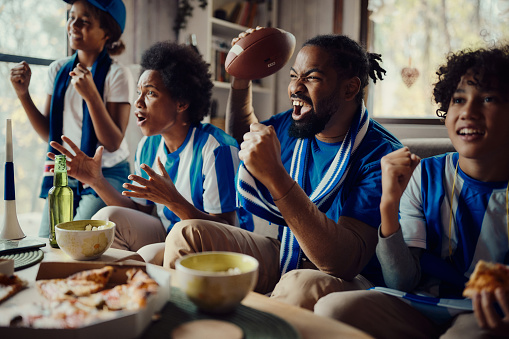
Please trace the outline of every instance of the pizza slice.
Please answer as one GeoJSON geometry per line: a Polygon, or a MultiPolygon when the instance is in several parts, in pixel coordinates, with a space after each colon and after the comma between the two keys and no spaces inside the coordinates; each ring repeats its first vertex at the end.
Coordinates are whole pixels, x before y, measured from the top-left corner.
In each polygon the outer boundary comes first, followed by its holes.
{"type": "Polygon", "coordinates": [[[111,277],[114,269],[112,266],[104,266],[104,268],[87,270],[75,273],[67,278],[69,280],[84,280],[91,281],[95,282],[99,284],[106,285],[111,277]]]}
{"type": "Polygon", "coordinates": [[[7,275],[0,273],[0,303],[1,303],[17,293],[28,285],[27,282],[21,279],[15,275],[7,275]]]}
{"type": "Polygon", "coordinates": [[[77,302],[77,298],[72,300],[56,301],[47,301],[40,303],[23,304],[10,311],[6,316],[9,322],[9,326],[14,327],[46,328],[59,329],[69,329],[82,327],[90,324],[112,319],[118,316],[115,312],[111,312],[104,310],[99,310],[95,308],[88,307],[77,302]]]}
{"type": "Polygon", "coordinates": [[[476,265],[474,270],[465,286],[463,293],[463,296],[472,298],[474,294],[486,290],[493,293],[498,287],[502,287],[504,290],[509,291],[509,267],[499,263],[493,263],[480,260],[476,265]]]}
{"type": "Polygon", "coordinates": [[[139,269],[132,268],[127,271],[126,274],[128,278],[126,284],[118,285],[110,289],[99,292],[84,298],[80,298],[79,302],[88,306],[92,306],[98,308],[106,308],[110,310],[136,310],[145,307],[148,297],[152,294],[157,293],[158,285],[156,281],[151,278],[143,271],[139,269]]]}
{"type": "Polygon", "coordinates": [[[159,286],[147,273],[138,268],[131,268],[126,271],[127,279],[125,284],[117,285],[110,289],[104,289],[113,271],[113,267],[107,266],[101,269],[84,271],[75,274],[65,279],[56,279],[40,280],[36,282],[36,286],[46,299],[41,302],[22,304],[5,310],[0,320],[0,326],[43,328],[78,328],[86,325],[111,319],[121,316],[124,312],[117,312],[122,310],[135,311],[146,306],[147,300],[150,295],[157,293],[159,286]]]}
{"type": "Polygon", "coordinates": [[[118,305],[121,309],[136,310],[145,307],[148,297],[152,294],[157,293],[158,289],[158,285],[156,281],[149,277],[147,273],[139,269],[134,269],[134,268],[127,271],[128,280],[126,285],[120,285],[125,286],[123,289],[124,295],[128,295],[131,297],[128,299],[123,297],[124,303],[119,305],[118,305]]]}
{"type": "Polygon", "coordinates": [[[72,275],[64,279],[54,279],[40,280],[35,283],[40,293],[46,298],[50,300],[66,300],[84,296],[88,296],[104,289],[110,278],[113,272],[113,266],[106,266],[100,269],[97,269],[82,271],[72,275]]]}

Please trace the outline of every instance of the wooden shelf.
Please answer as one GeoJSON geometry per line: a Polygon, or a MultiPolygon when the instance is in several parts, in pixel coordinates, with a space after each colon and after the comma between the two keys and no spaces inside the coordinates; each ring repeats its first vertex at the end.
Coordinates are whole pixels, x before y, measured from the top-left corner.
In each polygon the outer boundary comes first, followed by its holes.
{"type": "MultiPolygon", "coordinates": [[[[255,85],[253,85],[252,90],[257,93],[264,93],[268,94],[272,93],[272,89],[270,88],[266,88],[261,86],[255,85]]],[[[218,88],[225,89],[229,90],[230,88],[231,87],[229,82],[213,81],[214,87],[218,88]]]]}
{"type": "Polygon", "coordinates": [[[239,33],[244,31],[248,29],[248,27],[243,26],[227,21],[212,17],[210,20],[211,20],[212,27],[212,31],[213,35],[225,36],[229,36],[236,37],[239,33]]]}
{"type": "MultiPolygon", "coordinates": [[[[184,44],[191,34],[196,35],[197,46],[199,51],[207,62],[211,65],[211,72],[213,75],[214,85],[212,99],[216,101],[217,105],[217,118],[224,117],[228,97],[231,86],[227,75],[216,62],[217,57],[224,59],[224,53],[228,51],[230,47],[232,39],[236,37],[242,32],[246,31],[248,27],[213,17],[214,12],[231,2],[233,0],[210,0],[205,9],[195,8],[193,12],[193,16],[189,18],[186,28],[180,31],[179,38],[180,42],[184,44]],[[219,81],[215,79],[224,79],[224,81],[219,81]],[[222,54],[217,52],[218,50],[223,52],[222,54]]],[[[261,84],[253,84],[253,104],[255,112],[260,120],[264,120],[272,115],[275,109],[275,76],[271,76],[261,80],[261,84]]],[[[264,15],[272,26],[276,26],[276,11],[272,10],[269,17],[264,15]]],[[[277,0],[272,0],[272,8],[277,8],[277,0]]]]}

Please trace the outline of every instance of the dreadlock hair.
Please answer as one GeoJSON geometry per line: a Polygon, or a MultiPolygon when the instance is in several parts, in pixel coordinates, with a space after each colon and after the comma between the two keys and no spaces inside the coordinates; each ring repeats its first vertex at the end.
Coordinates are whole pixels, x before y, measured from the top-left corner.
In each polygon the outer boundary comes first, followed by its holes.
{"type": "Polygon", "coordinates": [[[361,87],[359,92],[356,97],[356,101],[359,105],[361,103],[365,93],[365,88],[368,84],[368,76],[372,79],[375,84],[377,80],[383,80],[383,76],[386,72],[379,64],[382,60],[380,54],[370,53],[349,37],[342,35],[320,35],[312,38],[306,41],[303,46],[316,46],[322,48],[332,56],[334,66],[338,72],[344,74],[350,78],[355,76],[359,78],[361,82],[361,87]]]}
{"type": "Polygon", "coordinates": [[[469,49],[465,49],[458,52],[449,54],[445,64],[439,67],[437,72],[438,80],[434,85],[433,95],[435,101],[440,107],[435,111],[438,117],[445,118],[453,95],[457,88],[462,76],[471,71],[477,87],[483,89],[495,89],[505,94],[509,92],[509,45],[504,45],[500,47],[484,48],[475,50],[469,49]]]}
{"type": "Polygon", "coordinates": [[[187,111],[190,123],[195,124],[199,123],[209,112],[213,85],[210,78],[211,76],[208,65],[196,51],[189,46],[169,41],[158,42],[153,45],[143,53],[141,61],[141,73],[147,70],[155,70],[159,72],[166,87],[174,100],[185,102],[189,104],[187,111]]]}

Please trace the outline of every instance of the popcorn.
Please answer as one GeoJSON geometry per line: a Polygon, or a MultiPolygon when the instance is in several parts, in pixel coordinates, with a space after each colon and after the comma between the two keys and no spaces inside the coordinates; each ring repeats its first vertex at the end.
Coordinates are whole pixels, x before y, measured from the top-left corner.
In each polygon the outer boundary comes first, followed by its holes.
{"type": "Polygon", "coordinates": [[[109,227],[107,225],[93,226],[89,224],[85,226],[85,231],[92,231],[103,230],[109,227]]]}
{"type": "Polygon", "coordinates": [[[241,269],[237,267],[232,267],[234,268],[230,268],[225,272],[228,274],[240,274],[242,273],[241,269]]]}

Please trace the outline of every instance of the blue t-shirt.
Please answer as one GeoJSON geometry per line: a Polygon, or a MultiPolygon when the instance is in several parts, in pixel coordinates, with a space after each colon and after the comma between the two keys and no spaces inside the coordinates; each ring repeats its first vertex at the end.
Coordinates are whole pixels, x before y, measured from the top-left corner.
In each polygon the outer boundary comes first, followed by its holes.
{"type": "MultiPolygon", "coordinates": [[[[342,186],[326,213],[327,217],[337,222],[340,216],[347,216],[356,219],[378,229],[381,221],[379,208],[382,190],[381,185],[381,174],[380,159],[385,155],[402,147],[399,141],[389,132],[375,121],[370,119],[368,129],[364,138],[350,160],[350,168],[342,186]]],[[[308,167],[309,171],[307,179],[304,189],[308,196],[318,184],[340,147],[342,143],[326,144],[313,137],[308,167]]],[[[274,116],[263,123],[267,125],[272,125],[275,129],[281,145],[281,156],[284,167],[290,174],[291,161],[295,145],[298,139],[288,135],[288,129],[292,121],[292,109],[274,116]]],[[[377,259],[374,255],[371,261],[362,272],[364,276],[375,284],[383,284],[383,280],[377,259]]]]}
{"type": "Polygon", "coordinates": [[[424,249],[421,259],[422,276],[420,285],[425,287],[437,297],[461,297],[464,286],[479,260],[509,264],[509,245],[507,225],[506,196],[508,182],[482,182],[469,177],[458,167],[457,176],[455,171],[459,156],[456,152],[423,159],[414,172],[400,202],[400,223],[405,241],[408,246],[424,249]],[[451,208],[451,194],[454,185],[454,191],[451,208]],[[449,258],[449,247],[453,255],[449,258]],[[451,210],[453,215],[451,220],[451,210]]]}
{"type": "MultiPolygon", "coordinates": [[[[148,179],[148,175],[140,168],[140,164],[146,164],[157,171],[156,160],[159,157],[179,193],[199,210],[211,214],[218,214],[236,211],[235,175],[238,169],[239,163],[237,141],[215,126],[208,124],[199,124],[191,127],[182,145],[176,151],[169,153],[161,135],[143,137],[139,143],[135,157],[135,174],[148,179]]],[[[156,204],[157,213],[168,232],[176,222],[181,220],[164,205],[156,204]]],[[[155,203],[145,199],[131,198],[138,203],[146,205],[155,203]]]]}

